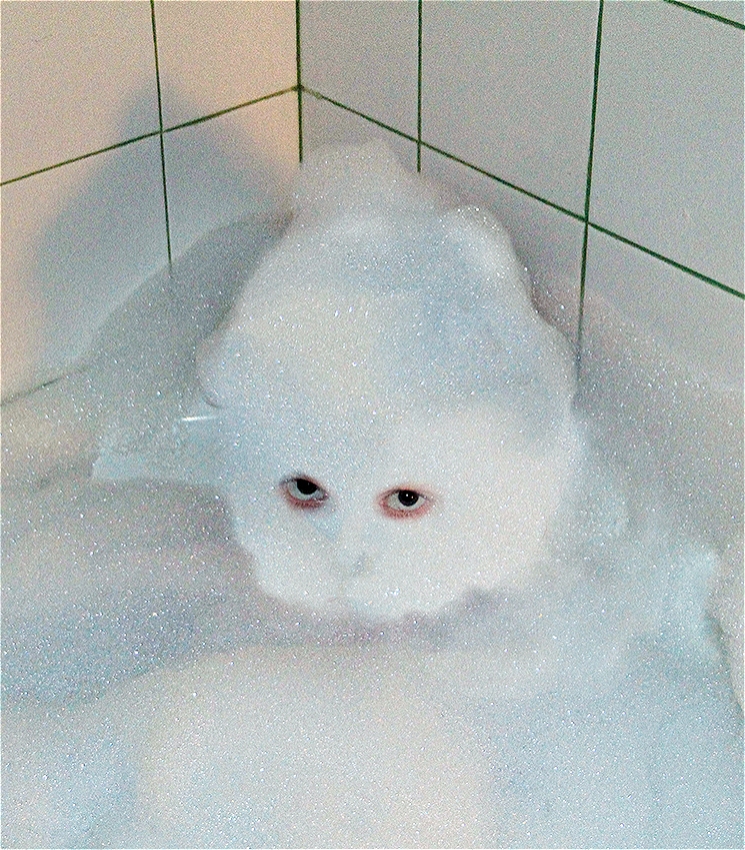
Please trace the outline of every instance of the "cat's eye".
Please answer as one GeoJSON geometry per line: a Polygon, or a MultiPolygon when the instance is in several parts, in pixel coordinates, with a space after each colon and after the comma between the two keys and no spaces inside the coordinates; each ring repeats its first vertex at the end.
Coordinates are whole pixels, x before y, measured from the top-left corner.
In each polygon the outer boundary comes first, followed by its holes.
{"type": "Polygon", "coordinates": [[[379,505],[386,515],[395,518],[413,518],[421,516],[428,511],[432,503],[432,498],[416,490],[408,488],[397,488],[386,492],[379,498],[379,505]]]}
{"type": "Polygon", "coordinates": [[[306,509],[312,509],[320,507],[328,498],[328,494],[321,486],[311,479],[303,477],[292,477],[281,482],[280,488],[287,501],[291,506],[306,509]]]}

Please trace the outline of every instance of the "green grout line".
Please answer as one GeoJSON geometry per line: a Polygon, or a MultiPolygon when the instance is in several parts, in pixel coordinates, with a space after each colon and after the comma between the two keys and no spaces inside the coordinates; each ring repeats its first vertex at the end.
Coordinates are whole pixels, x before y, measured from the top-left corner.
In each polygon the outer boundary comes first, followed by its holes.
{"type": "Polygon", "coordinates": [[[583,216],[522,187],[468,162],[429,143],[422,141],[422,147],[433,152],[437,153],[450,160],[455,162],[527,197],[581,222],[585,221],[583,216]]]}
{"type": "MultiPolygon", "coordinates": [[[[105,153],[130,145],[134,143],[159,136],[161,131],[155,130],[68,159],[59,162],[0,182],[0,187],[22,180],[105,153]]],[[[190,127],[272,98],[293,92],[297,90],[297,86],[294,86],[281,90],[209,114],[198,118],[189,120],[163,129],[164,134],[190,127]]]]}
{"type": "Polygon", "coordinates": [[[302,86],[301,63],[301,30],[300,7],[300,0],[295,0],[296,47],[296,83],[298,107],[298,159],[301,164],[303,160],[303,121],[302,98],[303,91],[302,86]]]}
{"type": "MultiPolygon", "coordinates": [[[[47,379],[42,380],[42,382],[27,389],[23,389],[3,398],[0,404],[0,408],[5,408],[10,406],[19,400],[28,397],[37,392],[40,392],[60,382],[73,373],[66,372],[47,379]]],[[[79,372],[83,372],[82,368],[79,372]]]]}
{"type": "Polygon", "coordinates": [[[216,111],[212,113],[171,126],[164,129],[165,134],[197,125],[204,122],[217,118],[258,103],[286,94],[297,91],[297,86],[292,86],[287,88],[265,95],[216,111]]]}
{"type": "Polygon", "coordinates": [[[743,30],[745,30],[745,23],[742,23],[691,5],[680,0],[664,0],[670,5],[676,6],[698,15],[712,19],[724,24],[743,30]]]}
{"type": "Polygon", "coordinates": [[[600,225],[589,221],[589,227],[622,243],[638,250],[712,286],[738,298],[745,300],[745,293],[733,288],[690,267],[676,261],[666,256],[600,225]]]}
{"type": "Polygon", "coordinates": [[[421,157],[422,135],[422,42],[423,20],[423,0],[418,0],[418,69],[417,92],[417,172],[421,174],[421,157]]]}
{"type": "Polygon", "coordinates": [[[417,140],[416,138],[383,122],[342,103],[324,95],[317,91],[303,86],[303,92],[319,100],[325,101],[350,113],[362,118],[375,125],[390,132],[395,135],[408,140],[416,144],[417,140]]]}
{"type": "Polygon", "coordinates": [[[71,368],[61,373],[42,379],[40,383],[36,384],[29,388],[20,390],[5,397],[0,403],[0,409],[10,406],[21,399],[27,398],[33,394],[44,390],[59,383],[63,380],[70,377],[82,375],[86,373],[90,367],[90,364],[78,361],[75,365],[71,364],[71,368]]]}
{"type": "MultiPolygon", "coordinates": [[[[702,273],[596,223],[586,217],[519,186],[422,140],[421,147],[440,155],[523,195],[530,198],[575,220],[622,243],[634,248],[700,280],[741,299],[745,299],[745,294],[702,273]]],[[[409,135],[340,102],[334,100],[314,90],[303,87],[304,92],[319,100],[327,102],[361,118],[400,137],[416,143],[416,139],[409,135]]],[[[586,206],[589,210],[586,198],[586,206]]]]}
{"type": "Polygon", "coordinates": [[[594,64],[594,74],[591,113],[589,146],[588,150],[582,250],[581,263],[579,302],[576,349],[576,377],[579,382],[581,370],[585,290],[587,266],[587,258],[589,234],[592,176],[599,81],[601,55],[602,27],[604,0],[599,0],[596,33],[596,40],[594,64]]]}
{"type": "Polygon", "coordinates": [[[167,253],[169,268],[172,264],[172,257],[167,182],[165,158],[161,90],[159,68],[154,0],[150,0],[151,18],[155,65],[155,72],[157,93],[159,132],[158,132],[160,151],[164,209],[166,236],[167,253]]]}
{"type": "Polygon", "coordinates": [[[0,182],[0,186],[4,186],[48,172],[64,166],[76,163],[94,156],[112,151],[146,139],[152,138],[159,135],[159,131],[153,131],[92,151],[85,153],[51,165],[40,168],[12,178],[9,178],[0,182]]]}

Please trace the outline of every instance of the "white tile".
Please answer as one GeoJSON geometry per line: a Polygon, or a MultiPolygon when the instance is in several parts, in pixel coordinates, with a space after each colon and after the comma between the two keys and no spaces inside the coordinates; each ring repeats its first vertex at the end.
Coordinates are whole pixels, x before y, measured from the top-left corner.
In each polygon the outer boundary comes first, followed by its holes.
{"type": "Polygon", "coordinates": [[[164,126],[169,127],[291,87],[296,84],[296,50],[295,5],[288,0],[263,0],[259,2],[225,2],[214,0],[211,2],[156,2],[155,7],[164,126]]]}
{"type": "Polygon", "coordinates": [[[510,2],[470,3],[433,2],[423,4],[422,137],[428,143],[575,212],[583,212],[589,142],[598,3],[594,2],[572,3],[544,3],[510,2]]]}
{"type": "Polygon", "coordinates": [[[412,171],[416,171],[416,144],[408,139],[386,130],[365,119],[337,106],[311,96],[306,93],[303,97],[303,156],[320,147],[332,147],[345,144],[362,144],[373,139],[383,139],[398,157],[403,166],[412,171]]]}
{"type": "Polygon", "coordinates": [[[280,203],[286,192],[288,183],[298,164],[297,94],[288,93],[201,123],[167,133],[164,138],[172,253],[174,258],[180,255],[198,238],[210,230],[262,209],[268,210],[280,203]]]}
{"type": "Polygon", "coordinates": [[[2,16],[2,179],[6,180],[158,129],[157,95],[150,6],[145,0],[123,3],[81,2],[4,2],[0,5],[2,16]]]}
{"type": "Polygon", "coordinates": [[[743,389],[743,300],[601,233],[590,230],[585,292],[587,300],[586,318],[589,324],[593,323],[592,302],[597,295],[617,312],[620,318],[634,326],[641,338],[651,340],[695,379],[703,378],[719,386],[743,389]]]}
{"type": "Polygon", "coordinates": [[[687,5],[700,9],[708,13],[720,16],[729,20],[741,23],[745,22],[745,2],[734,0],[688,0],[687,5]]]}
{"type": "Polygon", "coordinates": [[[724,551],[742,539],[743,451],[743,301],[737,296],[723,291],[602,234],[591,232],[584,318],[579,407],[587,411],[590,429],[615,463],[653,490],[662,485],[677,510],[676,520],[683,534],[689,532],[724,551]]]}
{"type": "Polygon", "coordinates": [[[301,3],[301,42],[302,84],[411,136],[417,136],[418,5],[414,0],[395,2],[335,2],[331,0],[313,0],[301,3]]]}
{"type": "Polygon", "coordinates": [[[446,157],[423,148],[422,153],[422,175],[450,186],[455,196],[466,202],[485,206],[493,212],[510,233],[517,254],[528,269],[533,285],[534,302],[542,314],[565,334],[572,342],[576,344],[580,295],[581,260],[583,237],[583,226],[581,222],[446,157]]]}
{"type": "Polygon", "coordinates": [[[736,289],[743,290],[743,48],[745,32],[667,3],[608,3],[605,8],[593,176],[591,218],[607,228],[736,289]]]}
{"type": "Polygon", "coordinates": [[[160,155],[157,139],[147,139],[6,185],[2,190],[3,270],[2,309],[2,391],[4,398],[59,374],[89,347],[95,331],[114,306],[122,302],[133,289],[167,262],[165,222],[162,193],[160,155]]]}

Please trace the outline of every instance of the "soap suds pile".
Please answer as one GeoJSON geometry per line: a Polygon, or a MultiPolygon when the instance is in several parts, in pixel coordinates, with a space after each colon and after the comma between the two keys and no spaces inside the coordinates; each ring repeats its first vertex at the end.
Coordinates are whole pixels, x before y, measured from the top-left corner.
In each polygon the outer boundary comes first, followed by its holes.
{"type": "Polygon", "coordinates": [[[658,367],[657,355],[641,349],[615,370],[611,338],[592,328],[585,385],[577,397],[572,348],[531,307],[529,281],[500,225],[480,208],[455,208],[401,169],[385,148],[374,145],[318,155],[301,169],[291,220],[243,222],[209,235],[110,318],[89,358],[65,378],[3,409],[3,846],[739,846],[743,839],[742,713],[733,690],[742,635],[741,514],[731,470],[741,451],[734,396],[720,396],[717,443],[704,426],[712,393],[658,367]],[[652,373],[675,449],[646,414],[652,373]],[[683,494],[704,477],[694,512],[683,494]],[[723,496],[736,499],[724,520],[719,510],[723,496]]]}

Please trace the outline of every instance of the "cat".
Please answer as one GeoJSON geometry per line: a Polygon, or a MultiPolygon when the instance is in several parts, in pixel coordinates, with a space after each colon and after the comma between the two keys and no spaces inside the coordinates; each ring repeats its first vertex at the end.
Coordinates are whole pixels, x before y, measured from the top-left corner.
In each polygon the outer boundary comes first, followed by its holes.
{"type": "MultiPolygon", "coordinates": [[[[320,152],[304,164],[296,185],[292,221],[246,277],[224,322],[207,325],[198,351],[174,364],[174,375],[194,372],[169,408],[174,427],[145,428],[152,408],[152,387],[105,421],[96,474],[120,480],[143,475],[202,486],[200,522],[213,530],[178,536],[190,513],[181,489],[158,497],[179,516],[148,552],[158,565],[157,546],[207,546],[188,568],[167,559],[143,604],[132,601],[149,570],[138,551],[137,571],[109,584],[122,598],[109,630],[114,641],[131,628],[172,635],[174,623],[213,636],[169,666],[162,651],[154,670],[81,698],[12,702],[4,708],[3,842],[5,846],[382,846],[709,845],[734,841],[741,831],[738,716],[703,606],[713,553],[671,534],[655,492],[632,499],[612,471],[597,460],[575,403],[575,366],[572,346],[533,309],[528,279],[503,228],[481,208],[454,208],[399,165],[384,145],[320,152]],[[262,622],[255,632],[217,633],[240,616],[262,622]],[[221,536],[245,554],[226,558],[215,550],[221,536]],[[235,575],[249,568],[255,587],[235,575]],[[168,609],[178,593],[178,616],[168,609]]],[[[110,519],[96,498],[76,500],[104,526],[110,519]]]]}
{"type": "Polygon", "coordinates": [[[574,391],[573,356],[568,342],[532,309],[525,277],[502,226],[478,208],[451,210],[439,206],[384,150],[372,147],[334,158],[335,179],[329,179],[328,162],[303,171],[296,192],[296,216],[280,245],[266,257],[225,324],[201,351],[199,369],[202,386],[214,407],[223,466],[221,473],[234,514],[238,539],[252,555],[256,578],[269,594],[323,613],[347,611],[381,618],[440,611],[469,591],[518,588],[530,583],[557,510],[568,494],[583,442],[571,408],[574,391]]]}

